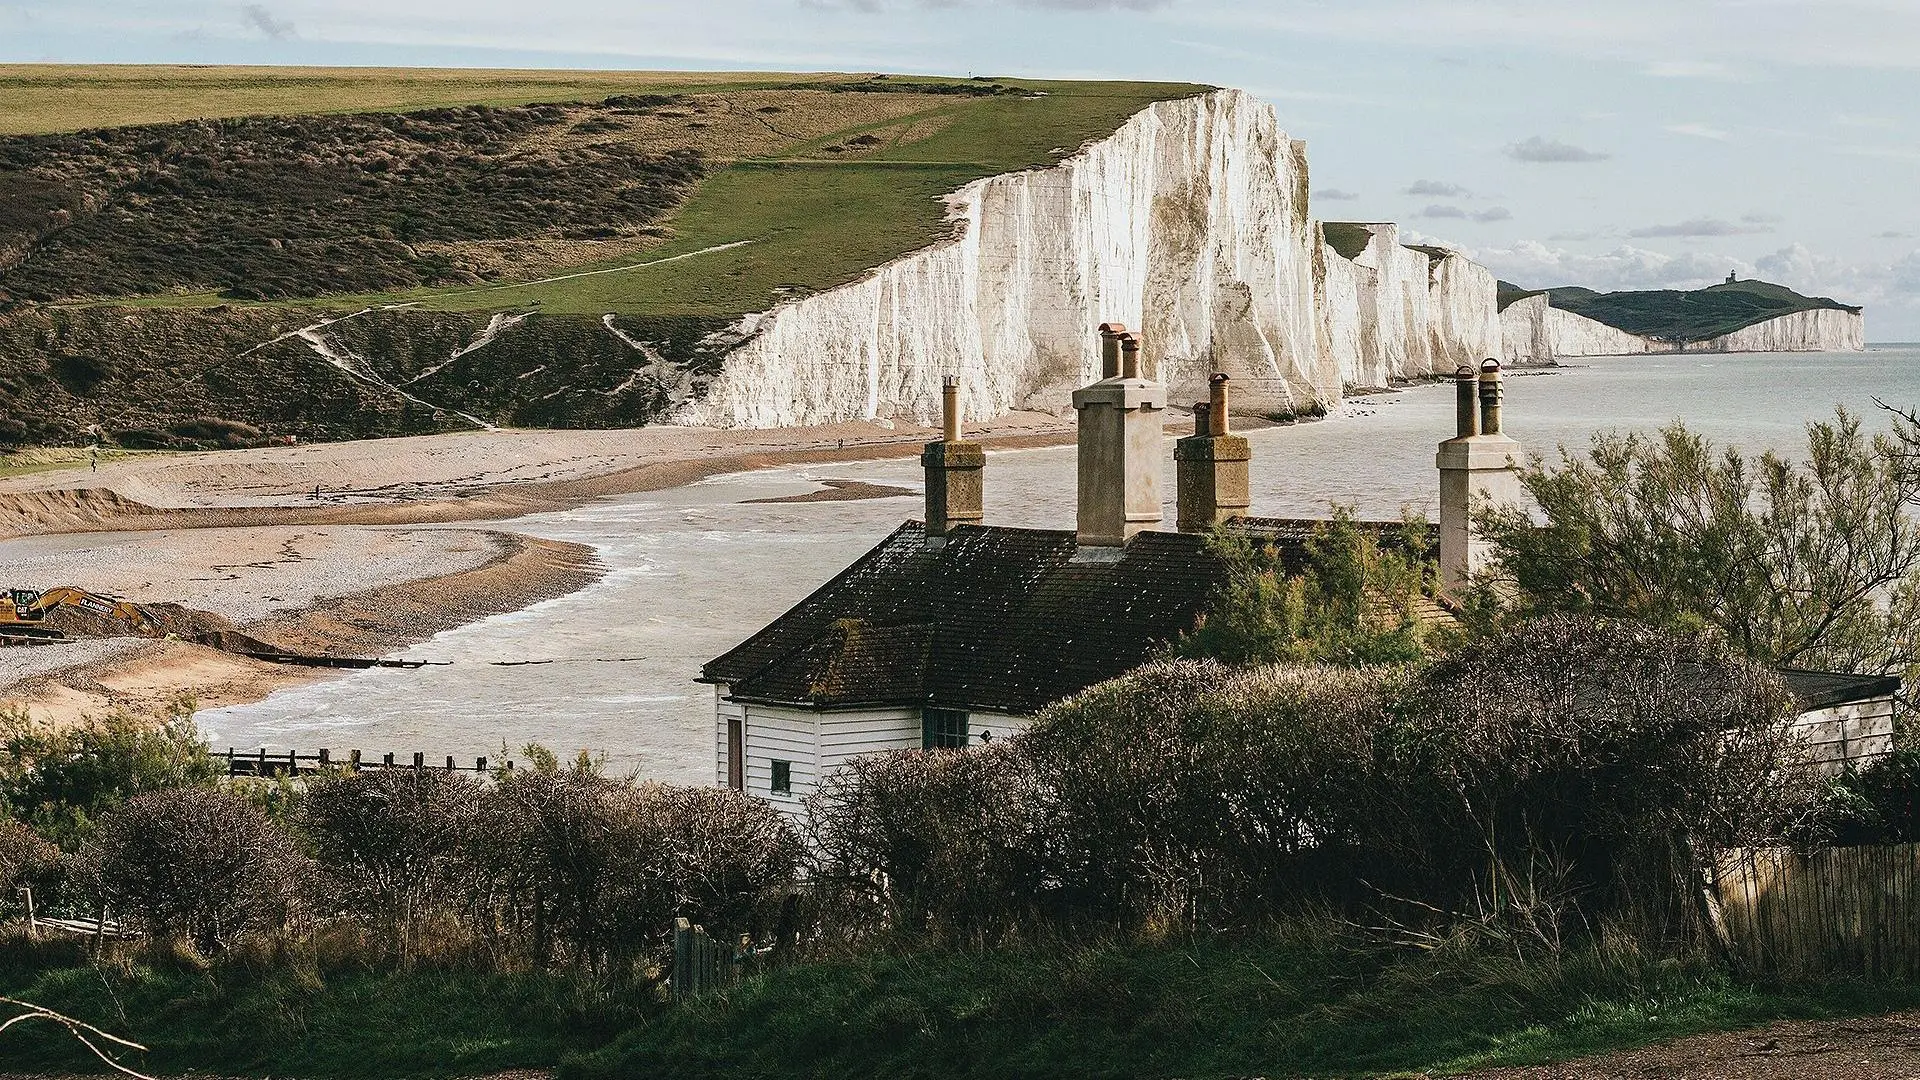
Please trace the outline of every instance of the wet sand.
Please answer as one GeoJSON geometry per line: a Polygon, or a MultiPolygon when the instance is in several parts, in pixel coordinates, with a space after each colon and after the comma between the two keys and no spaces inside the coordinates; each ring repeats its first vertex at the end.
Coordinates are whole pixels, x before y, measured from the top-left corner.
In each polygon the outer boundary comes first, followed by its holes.
{"type": "MultiPolygon", "coordinates": [[[[720,474],[786,465],[912,456],[937,432],[907,425],[861,422],[768,432],[653,427],[630,431],[508,431],[158,456],[0,478],[0,586],[37,588],[71,584],[141,602],[173,602],[221,616],[252,635],[297,651],[376,657],[467,623],[580,589],[598,577],[591,549],[506,532],[514,517],[576,507],[601,497],[666,489],[720,474]],[[446,526],[487,521],[489,529],[446,526]]],[[[120,638],[0,651],[0,704],[27,705],[36,715],[59,719],[114,708],[151,712],[184,695],[206,708],[257,701],[275,690],[328,677],[329,670],[276,665],[177,641],[120,638]]],[[[1072,419],[1025,412],[970,431],[968,436],[1000,449],[1071,442],[1072,419]]],[[[812,498],[863,499],[899,494],[864,484],[830,484],[812,498]]]]}

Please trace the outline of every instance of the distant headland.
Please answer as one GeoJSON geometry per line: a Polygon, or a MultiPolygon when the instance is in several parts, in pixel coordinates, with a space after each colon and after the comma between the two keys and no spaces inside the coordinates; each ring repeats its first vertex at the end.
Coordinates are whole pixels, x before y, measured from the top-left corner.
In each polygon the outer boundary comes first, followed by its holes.
{"type": "Polygon", "coordinates": [[[1742,280],[1730,273],[1726,282],[1697,290],[1660,290],[1601,293],[1580,286],[1529,290],[1505,281],[1499,282],[1499,305],[1503,339],[1509,360],[1545,361],[1559,357],[1674,352],[1856,351],[1865,347],[1863,310],[1825,297],[1806,297],[1787,287],[1758,280],[1742,280]]]}

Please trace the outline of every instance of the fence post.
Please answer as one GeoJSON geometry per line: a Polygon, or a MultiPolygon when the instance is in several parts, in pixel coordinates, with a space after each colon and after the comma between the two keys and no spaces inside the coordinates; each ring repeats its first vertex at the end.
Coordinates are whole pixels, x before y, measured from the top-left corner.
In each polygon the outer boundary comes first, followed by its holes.
{"type": "Polygon", "coordinates": [[[231,778],[237,775],[235,771],[235,748],[230,746],[225,756],[228,762],[228,776],[231,778]]]}
{"type": "Polygon", "coordinates": [[[451,755],[446,756],[446,763],[445,767],[446,771],[451,772],[455,770],[455,758],[451,755]]]}
{"type": "Polygon", "coordinates": [[[424,752],[415,751],[413,755],[412,768],[417,773],[423,770],[424,764],[424,752]]]}
{"type": "Polygon", "coordinates": [[[692,996],[691,982],[693,965],[693,936],[690,921],[683,916],[675,919],[672,988],[674,999],[684,1001],[692,996]]]}
{"type": "Polygon", "coordinates": [[[357,772],[360,768],[362,755],[361,750],[353,748],[350,752],[350,761],[349,766],[351,771],[357,772]]]}
{"type": "Polygon", "coordinates": [[[265,777],[268,775],[267,764],[267,751],[263,745],[258,751],[255,775],[261,777],[265,777]]]}
{"type": "Polygon", "coordinates": [[[383,755],[383,767],[388,768],[392,768],[394,764],[394,753],[388,752],[383,755]]]}
{"type": "Polygon", "coordinates": [[[288,754],[287,777],[298,777],[298,764],[297,751],[290,747],[288,754]]]}
{"type": "Polygon", "coordinates": [[[32,888],[28,886],[22,886],[28,918],[28,940],[38,940],[36,911],[32,888]]]}
{"type": "Polygon", "coordinates": [[[328,748],[323,747],[318,750],[318,765],[323,770],[330,766],[330,752],[328,748]]]}
{"type": "Polygon", "coordinates": [[[476,759],[475,773],[485,773],[487,769],[487,758],[483,756],[476,759]]]}

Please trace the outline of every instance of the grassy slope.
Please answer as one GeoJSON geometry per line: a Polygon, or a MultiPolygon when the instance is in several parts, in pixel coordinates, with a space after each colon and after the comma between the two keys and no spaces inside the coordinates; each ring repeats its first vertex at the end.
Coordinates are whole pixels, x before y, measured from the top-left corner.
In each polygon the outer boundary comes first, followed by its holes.
{"type": "MultiPolygon", "coordinates": [[[[486,1070],[564,1064],[562,1080],[666,1075],[696,1077],[1098,1077],[1357,1076],[1543,1062],[1782,1018],[1856,1015],[1914,1005],[1920,989],[1848,986],[1776,991],[1746,986],[1704,969],[1616,954],[1518,964],[1505,954],[1358,946],[1298,931],[1246,940],[976,953],[926,953],[799,966],[679,1010],[641,998],[587,991],[556,977],[348,967],[324,971],[261,959],[216,968],[134,966],[131,972],[63,966],[37,972],[0,962],[0,992],[45,1003],[148,1043],[154,1051],[136,1063],[153,1071],[338,1078],[472,1075],[486,1070]]],[[[81,1068],[85,1062],[62,1037],[25,1035],[8,1045],[8,1064],[23,1068],[81,1068]]]]}
{"type": "Polygon", "coordinates": [[[1178,84],[1010,82],[1006,84],[1044,92],[1045,97],[1007,96],[963,99],[922,112],[916,119],[946,123],[936,134],[856,160],[824,162],[811,154],[822,144],[862,135],[862,127],[794,146],[782,154],[735,162],[708,181],[668,220],[672,241],[638,259],[581,267],[585,270],[641,264],[741,241],[751,244],[670,263],[544,284],[479,290],[443,290],[329,300],[334,305],[405,301],[448,310],[496,310],[538,303],[544,313],[726,316],[765,309],[784,296],[811,294],[854,280],[868,269],[933,242],[945,235],[943,195],[982,177],[1050,164],[1090,140],[1102,138],[1152,101],[1202,92],[1202,87],[1178,84]]]}
{"type": "MultiPolygon", "coordinates": [[[[743,240],[751,245],[665,264],[523,287],[442,289],[390,294],[321,297],[280,303],[300,307],[357,307],[370,302],[412,302],[444,310],[492,311],[535,305],[548,314],[735,315],[767,308],[783,297],[828,289],[944,235],[941,195],[977,178],[1051,163],[1089,140],[1104,137],[1151,101],[1203,92],[1204,87],[1184,84],[998,81],[1042,96],[952,97],[914,116],[932,133],[844,161],[824,157],[821,149],[869,131],[862,126],[789,145],[779,152],[731,162],[709,180],[667,222],[673,238],[641,256],[573,268],[580,271],[633,266],[743,240]]],[[[765,73],[525,72],[211,68],[80,68],[16,65],[0,67],[0,116],[13,131],[47,131],[199,116],[407,109],[449,104],[592,100],[614,93],[684,93],[855,80],[853,76],[799,76],[765,73]]],[[[216,296],[142,297],[140,306],[210,306],[216,296]]]]}

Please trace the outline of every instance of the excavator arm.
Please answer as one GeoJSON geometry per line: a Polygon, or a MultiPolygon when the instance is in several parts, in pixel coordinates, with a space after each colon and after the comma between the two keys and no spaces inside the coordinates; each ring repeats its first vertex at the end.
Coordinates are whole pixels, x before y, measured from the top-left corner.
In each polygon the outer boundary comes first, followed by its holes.
{"type": "Polygon", "coordinates": [[[44,625],[48,613],[60,607],[70,607],[122,622],[138,633],[149,634],[157,632],[157,623],[140,605],[71,586],[60,586],[41,592],[23,589],[5,590],[6,602],[0,602],[0,634],[41,638],[60,638],[58,631],[44,625]]]}

